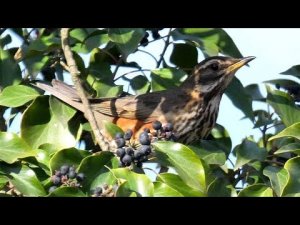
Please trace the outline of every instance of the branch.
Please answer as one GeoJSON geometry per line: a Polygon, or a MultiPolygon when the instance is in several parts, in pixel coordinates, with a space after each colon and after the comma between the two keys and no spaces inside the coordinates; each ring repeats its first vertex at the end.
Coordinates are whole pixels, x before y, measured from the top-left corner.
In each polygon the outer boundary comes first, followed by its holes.
{"type": "Polygon", "coordinates": [[[74,85],[82,102],[84,109],[84,113],[91,126],[97,142],[102,150],[104,151],[108,151],[110,146],[109,141],[104,137],[100,131],[93,112],[89,103],[88,98],[82,86],[82,82],[79,77],[80,73],[73,57],[73,54],[70,47],[68,37],[69,39],[69,28],[62,28],[61,31],[61,38],[62,48],[66,59],[70,74],[71,74],[74,85]]]}
{"type": "Polygon", "coordinates": [[[165,52],[166,52],[168,45],[169,47],[170,38],[172,29],[171,27],[167,36],[167,40],[165,41],[165,45],[163,50],[160,56],[160,58],[158,62],[157,63],[157,67],[158,69],[164,57],[165,52]]]}

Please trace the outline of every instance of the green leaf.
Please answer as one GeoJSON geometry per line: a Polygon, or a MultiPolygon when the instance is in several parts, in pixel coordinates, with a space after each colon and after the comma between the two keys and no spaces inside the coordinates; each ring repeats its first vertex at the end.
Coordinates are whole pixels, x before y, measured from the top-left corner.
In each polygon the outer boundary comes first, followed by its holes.
{"type": "Polygon", "coordinates": [[[234,169],[235,170],[249,162],[253,160],[264,161],[266,158],[267,154],[267,150],[264,148],[259,148],[257,144],[257,143],[250,141],[246,139],[246,140],[243,141],[242,144],[236,146],[234,150],[236,152],[236,156],[237,158],[236,163],[234,169]]]}
{"type": "Polygon", "coordinates": [[[15,85],[20,83],[22,78],[20,68],[17,62],[16,63],[10,54],[9,51],[5,50],[3,50],[0,46],[0,92],[1,90],[1,89],[11,85],[15,85]]]}
{"type": "Polygon", "coordinates": [[[30,43],[27,50],[28,52],[32,51],[44,52],[48,50],[52,50],[56,48],[56,49],[60,47],[61,43],[61,42],[60,38],[55,36],[53,33],[47,36],[41,36],[30,43]]]}
{"type": "MultiPolygon", "coordinates": [[[[24,140],[34,149],[39,148],[39,146],[43,144],[50,143],[58,149],[68,148],[75,146],[76,142],[76,134],[71,133],[69,129],[69,122],[76,112],[74,109],[53,97],[43,96],[38,96],[33,102],[25,111],[21,123],[21,135],[24,140]]],[[[73,127],[74,132],[75,132],[75,127],[73,127]]]]}
{"type": "Polygon", "coordinates": [[[275,135],[268,139],[268,141],[269,141],[280,138],[285,137],[293,137],[299,140],[300,140],[300,122],[296,123],[288,127],[279,133],[275,135]]]}
{"type": "Polygon", "coordinates": [[[97,97],[115,97],[120,95],[123,91],[123,86],[121,85],[117,85],[111,84],[113,85],[103,83],[100,81],[95,81],[92,86],[96,91],[97,93],[97,97]]]}
{"type": "Polygon", "coordinates": [[[17,135],[13,133],[4,132],[0,132],[0,160],[2,160],[7,163],[11,164],[18,160],[19,158],[23,158],[36,155],[36,152],[32,150],[28,144],[21,138],[17,135]]]}
{"type": "Polygon", "coordinates": [[[273,192],[271,188],[263,184],[256,184],[248,186],[241,191],[238,195],[238,197],[273,197],[273,192]]]}
{"type": "Polygon", "coordinates": [[[216,141],[206,140],[201,140],[201,142],[199,146],[189,145],[188,147],[193,150],[196,154],[208,164],[211,164],[224,165],[226,161],[226,156],[224,152],[221,149],[222,144],[220,144],[216,141]]]}
{"type": "Polygon", "coordinates": [[[154,182],[154,197],[185,197],[182,194],[177,191],[166,184],[161,182],[154,182]]]}
{"type": "Polygon", "coordinates": [[[173,68],[163,68],[161,69],[152,70],[151,73],[151,87],[152,91],[158,91],[172,88],[180,85],[186,76],[186,73],[181,70],[180,70],[173,68]]]}
{"type": "Polygon", "coordinates": [[[286,75],[291,75],[296,77],[300,79],[300,65],[295,65],[293,66],[287,70],[283,72],[279,73],[281,74],[286,75]]]}
{"type": "Polygon", "coordinates": [[[137,94],[142,94],[147,93],[150,89],[150,84],[148,80],[145,76],[139,75],[137,76],[132,79],[131,78],[130,84],[132,88],[135,92],[137,94]]]}
{"type": "Polygon", "coordinates": [[[78,169],[78,171],[84,173],[86,177],[83,181],[82,184],[83,188],[85,191],[89,191],[105,184],[109,185],[113,185],[114,184],[116,180],[112,173],[111,173],[107,167],[112,168],[117,168],[118,166],[118,160],[115,158],[113,153],[109,152],[101,152],[100,154],[96,155],[92,155],[87,157],[83,159],[78,169]]]}
{"type": "Polygon", "coordinates": [[[288,172],[288,180],[287,184],[284,189],[283,192],[282,196],[300,196],[300,181],[299,177],[300,165],[300,156],[294,158],[292,158],[287,161],[284,166],[284,167],[288,172]]]}
{"type": "Polygon", "coordinates": [[[106,30],[100,30],[93,28],[78,28],[70,31],[70,36],[80,41],[77,43],[72,48],[72,50],[77,52],[80,53],[89,53],[89,52],[103,44],[107,43],[109,40],[108,35],[106,30]]]}
{"type": "Polygon", "coordinates": [[[286,185],[288,181],[288,173],[286,169],[272,166],[268,166],[263,170],[263,174],[268,177],[269,177],[272,187],[275,192],[277,196],[282,196],[283,190],[286,185]]]}
{"type": "Polygon", "coordinates": [[[172,63],[181,68],[188,69],[188,68],[192,68],[197,64],[198,60],[198,53],[196,47],[190,44],[186,44],[181,43],[177,44],[174,44],[174,47],[170,57],[171,64],[172,63]]]}
{"type": "Polygon", "coordinates": [[[253,121],[254,118],[252,106],[252,98],[247,92],[240,81],[235,76],[232,81],[227,88],[225,92],[225,93],[229,98],[232,102],[234,106],[235,106],[242,111],[245,115],[247,117],[253,121]],[[236,94],[239,93],[238,95],[236,94]]]}
{"type": "Polygon", "coordinates": [[[172,37],[176,40],[184,40],[191,41],[197,43],[200,48],[205,56],[211,56],[218,55],[218,53],[223,53],[223,54],[238,58],[242,57],[240,52],[231,38],[223,29],[217,28],[216,29],[210,28],[183,28],[181,29],[177,29],[172,32],[172,37]]]}
{"type": "MultiPolygon", "coordinates": [[[[182,195],[182,196],[189,197],[201,197],[205,195],[202,192],[187,185],[178,175],[169,173],[162,173],[157,176],[157,181],[163,183],[167,185],[167,188],[171,188],[182,195]]],[[[154,194],[155,196],[157,195],[155,194],[154,194]]]]}
{"type": "Polygon", "coordinates": [[[124,134],[124,131],[119,127],[115,124],[111,122],[107,121],[103,121],[104,126],[105,130],[111,137],[111,138],[115,138],[116,134],[119,133],[124,134]]]}
{"type": "Polygon", "coordinates": [[[51,175],[52,173],[53,175],[55,170],[59,170],[61,166],[67,164],[65,165],[73,166],[73,165],[77,168],[81,162],[84,158],[90,155],[91,154],[87,151],[83,150],[79,150],[75,148],[71,148],[67,149],[64,149],[59,151],[54,154],[50,160],[51,175]]]}
{"type": "Polygon", "coordinates": [[[296,107],[292,97],[288,94],[284,92],[276,90],[272,90],[268,85],[267,87],[267,91],[268,93],[267,98],[267,102],[273,107],[275,111],[279,116],[284,124],[287,126],[289,126],[297,122],[300,122],[300,112],[299,108],[296,107]]]}
{"type": "Polygon", "coordinates": [[[237,194],[233,186],[226,180],[222,178],[217,178],[208,186],[207,195],[209,197],[236,197],[237,195],[237,194]]]}
{"type": "Polygon", "coordinates": [[[263,82],[265,83],[274,84],[272,85],[278,86],[279,84],[279,88],[285,88],[285,89],[291,86],[296,86],[300,84],[292,80],[286,79],[274,79],[272,80],[268,80],[263,82]]]}
{"type": "Polygon", "coordinates": [[[46,193],[42,185],[39,180],[38,180],[34,171],[27,166],[26,165],[16,164],[1,164],[0,169],[9,179],[11,183],[15,186],[15,188],[19,191],[25,196],[42,196],[46,195],[46,193]]]}
{"type": "MultiPolygon", "coordinates": [[[[139,196],[145,197],[149,197],[153,196],[154,192],[154,188],[153,184],[147,176],[143,174],[138,174],[131,171],[127,168],[119,168],[117,169],[112,169],[111,171],[116,178],[119,179],[125,179],[123,180],[127,181],[125,186],[125,183],[124,186],[129,191],[125,192],[128,193],[134,192],[139,196]]],[[[117,196],[121,196],[119,195],[118,194],[118,190],[117,192],[117,196]]],[[[125,194],[124,190],[121,191],[125,194]]]]}
{"type": "Polygon", "coordinates": [[[3,176],[0,175],[0,190],[6,185],[9,180],[7,177],[3,176]]]}
{"type": "MultiPolygon", "coordinates": [[[[155,148],[156,151],[162,153],[166,155],[168,160],[174,167],[176,171],[184,182],[188,185],[202,192],[205,192],[206,188],[205,173],[204,168],[201,161],[195,153],[191,149],[186,146],[179,143],[167,142],[160,141],[152,144],[155,148]]],[[[160,159],[159,154],[157,156],[159,161],[160,159]]]]}
{"type": "Polygon", "coordinates": [[[264,103],[265,99],[262,95],[259,88],[258,84],[251,84],[245,87],[245,89],[246,93],[252,97],[252,100],[259,101],[263,101],[264,103]]]}
{"type": "Polygon", "coordinates": [[[8,107],[18,107],[34,99],[38,96],[40,95],[36,90],[30,87],[22,85],[15,85],[13,86],[9,86],[7,87],[1,92],[0,97],[0,105],[2,105],[8,107]]]}
{"type": "Polygon", "coordinates": [[[49,197],[87,197],[80,189],[73,187],[68,187],[62,186],[56,189],[48,195],[46,196],[49,197]]]}
{"type": "Polygon", "coordinates": [[[294,153],[298,155],[300,155],[300,143],[289,143],[291,144],[284,145],[277,150],[274,154],[290,153],[294,153]]]}
{"type": "Polygon", "coordinates": [[[274,120],[270,119],[271,116],[270,115],[267,111],[263,110],[256,110],[253,112],[256,119],[255,124],[253,128],[257,128],[259,127],[268,125],[274,123],[274,120]]]}
{"type": "Polygon", "coordinates": [[[122,54],[125,60],[126,59],[128,55],[134,52],[137,48],[145,33],[145,30],[141,28],[134,28],[136,29],[130,28],[110,28],[108,31],[108,35],[111,41],[115,42],[122,53],[122,54]]]}

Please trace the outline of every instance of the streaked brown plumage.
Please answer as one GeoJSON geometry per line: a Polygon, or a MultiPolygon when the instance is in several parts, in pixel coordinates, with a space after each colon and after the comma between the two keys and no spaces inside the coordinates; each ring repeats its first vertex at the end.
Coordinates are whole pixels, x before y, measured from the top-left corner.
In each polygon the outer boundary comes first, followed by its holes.
{"type": "MultiPolygon", "coordinates": [[[[106,98],[90,99],[91,106],[94,111],[99,127],[102,127],[103,120],[113,121],[124,130],[132,129],[136,135],[146,127],[150,128],[153,121],[158,120],[164,123],[168,122],[172,123],[179,142],[187,144],[199,139],[207,137],[211,130],[214,126],[218,115],[219,105],[222,95],[232,79],[237,70],[255,58],[256,57],[247,57],[239,59],[219,56],[215,56],[206,59],[199,63],[194,69],[191,75],[183,82],[181,86],[173,89],[133,96],[118,98],[106,98]]],[[[49,92],[53,95],[77,109],[83,112],[83,106],[79,100],[75,90],[71,87],[59,81],[53,80],[52,86],[41,83],[37,83],[38,87],[49,92]]]]}

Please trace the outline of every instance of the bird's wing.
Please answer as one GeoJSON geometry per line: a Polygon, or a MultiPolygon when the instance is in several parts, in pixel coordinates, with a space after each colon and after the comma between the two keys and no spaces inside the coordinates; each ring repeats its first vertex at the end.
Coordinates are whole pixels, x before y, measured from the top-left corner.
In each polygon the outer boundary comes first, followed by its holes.
{"type": "Polygon", "coordinates": [[[110,116],[123,118],[130,119],[135,119],[147,122],[152,120],[158,117],[163,114],[167,111],[172,110],[171,108],[176,104],[179,91],[171,90],[155,92],[141,95],[124,97],[122,98],[112,99],[108,101],[104,101],[96,103],[93,103],[93,99],[91,102],[94,109],[99,112],[110,116]]]}

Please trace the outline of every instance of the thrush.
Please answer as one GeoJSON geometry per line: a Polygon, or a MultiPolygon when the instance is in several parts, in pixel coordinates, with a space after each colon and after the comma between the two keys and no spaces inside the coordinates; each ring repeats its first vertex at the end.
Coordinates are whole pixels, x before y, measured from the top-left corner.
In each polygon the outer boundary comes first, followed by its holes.
{"type": "MultiPolygon", "coordinates": [[[[90,99],[90,103],[99,127],[103,129],[103,121],[110,121],[116,124],[124,130],[132,129],[135,137],[146,128],[151,128],[152,122],[157,120],[163,123],[172,123],[178,142],[189,144],[197,140],[206,138],[216,123],[221,99],[224,92],[232,80],[237,70],[255,58],[253,56],[241,58],[236,58],[220,56],[216,56],[207,58],[195,66],[190,76],[178,87],[166,90],[137,95],[123,97],[105,98],[98,98],[90,99]]],[[[80,111],[85,112],[83,106],[74,88],[58,80],[52,80],[52,86],[38,82],[37,86],[55,96],[59,99],[80,111]]]]}

